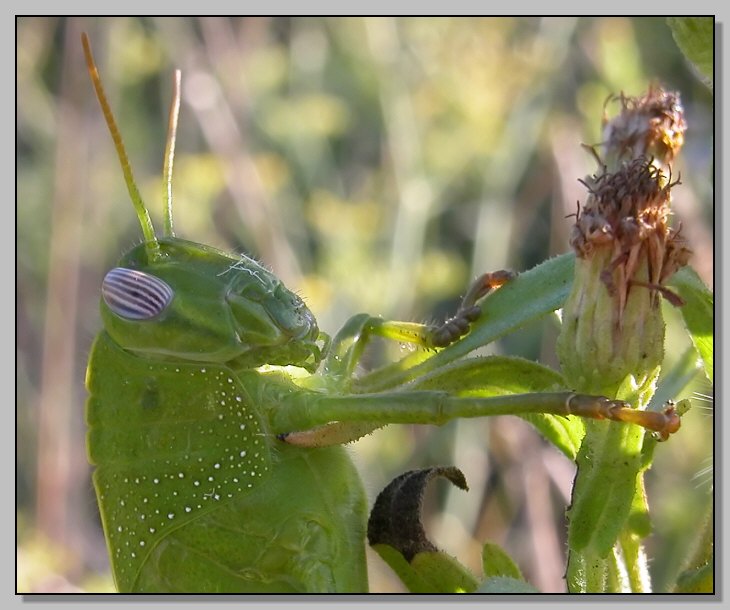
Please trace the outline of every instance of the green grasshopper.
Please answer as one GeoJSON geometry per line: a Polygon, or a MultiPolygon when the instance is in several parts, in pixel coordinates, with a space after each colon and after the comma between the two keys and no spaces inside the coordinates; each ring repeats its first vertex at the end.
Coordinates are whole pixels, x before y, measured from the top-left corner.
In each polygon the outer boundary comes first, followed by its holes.
{"type": "Polygon", "coordinates": [[[313,313],[277,277],[254,260],[176,237],[173,232],[171,183],[176,125],[180,101],[178,72],[171,110],[164,173],[167,188],[164,235],[157,235],[137,187],[86,38],[82,38],[88,66],[143,231],[144,242],[125,254],[101,282],[101,311],[104,329],[95,339],[89,359],[86,382],[89,393],[86,409],[88,453],[116,586],[120,592],[367,592],[365,553],[367,501],[360,478],[343,445],[390,423],[442,424],[458,417],[543,414],[568,415],[636,423],[665,436],[680,426],[675,412],[638,412],[622,401],[561,391],[493,396],[484,389],[493,361],[488,358],[460,358],[466,350],[464,338],[482,315],[482,299],[497,288],[519,282],[511,272],[486,273],[471,285],[455,316],[439,326],[385,320],[364,314],[353,316],[332,339],[319,329],[313,313]],[[364,349],[374,336],[426,348],[362,377],[354,374],[364,349]],[[452,363],[422,367],[449,352],[452,363]]]}

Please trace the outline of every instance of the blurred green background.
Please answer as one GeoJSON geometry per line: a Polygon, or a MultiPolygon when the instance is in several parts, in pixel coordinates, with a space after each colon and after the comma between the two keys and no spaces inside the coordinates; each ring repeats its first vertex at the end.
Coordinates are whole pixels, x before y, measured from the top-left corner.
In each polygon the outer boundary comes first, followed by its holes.
{"type": "MultiPolygon", "coordinates": [[[[304,298],[330,335],[351,315],[363,311],[395,319],[438,321],[452,313],[471,278],[484,271],[506,268],[521,271],[568,249],[569,217],[586,193],[578,179],[597,169],[580,143],[598,144],[605,99],[612,93],[643,94],[653,79],[682,94],[688,125],[685,148],[674,166],[683,183],[673,191],[675,216],[695,253],[692,264],[711,287],[713,274],[713,96],[684,61],[663,18],[21,18],[17,20],[17,587],[19,592],[112,591],[112,584],[85,451],[84,378],[88,349],[101,324],[97,308],[102,276],[141,236],[114,150],[88,78],[79,33],[87,31],[143,196],[160,227],[163,189],[161,171],[173,69],[183,70],[183,88],[174,185],[177,235],[259,258],[304,298]]],[[[564,591],[564,514],[574,473],[573,466],[519,418],[506,417],[433,427],[391,426],[350,447],[372,500],[393,476],[419,465],[453,464],[465,471],[470,493],[435,484],[429,499],[428,531],[435,543],[478,570],[480,542],[499,542],[516,558],[527,579],[544,592],[564,591]]],[[[712,386],[699,379],[684,394],[701,394],[678,436],[658,447],[647,485],[655,530],[646,544],[656,591],[671,583],[712,498],[712,386]]],[[[489,352],[522,355],[554,366],[555,323],[546,320],[488,348],[489,352]]],[[[667,359],[675,361],[688,347],[675,312],[668,308],[667,359]]],[[[369,556],[373,591],[402,591],[379,557],[369,556]]],[[[397,354],[374,350],[371,360],[397,354]]]]}

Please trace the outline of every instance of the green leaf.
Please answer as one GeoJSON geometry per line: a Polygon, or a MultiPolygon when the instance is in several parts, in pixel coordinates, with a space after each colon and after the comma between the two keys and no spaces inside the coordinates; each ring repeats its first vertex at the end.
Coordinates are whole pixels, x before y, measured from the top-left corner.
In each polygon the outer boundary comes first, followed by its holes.
{"type": "MultiPolygon", "coordinates": [[[[575,259],[574,254],[570,253],[552,258],[519,275],[491,295],[482,302],[482,315],[474,324],[471,331],[465,338],[440,352],[431,360],[451,361],[559,308],[563,305],[571,289],[575,259]]],[[[441,365],[445,362],[437,362],[433,366],[441,365]]]]}
{"type": "Polygon", "coordinates": [[[421,575],[426,582],[435,587],[434,592],[470,593],[474,591],[478,584],[472,573],[468,570],[453,557],[441,551],[425,552],[417,554],[410,563],[414,571],[421,575]]]}
{"type": "Polygon", "coordinates": [[[523,580],[506,577],[493,577],[485,580],[476,591],[477,593],[500,594],[530,594],[539,593],[539,590],[523,580]]]}
{"type": "Polygon", "coordinates": [[[694,548],[676,582],[672,592],[681,593],[714,593],[714,515],[713,504],[711,503],[705,515],[702,527],[697,530],[698,537],[694,544],[694,548]]]}
{"type": "Polygon", "coordinates": [[[677,593],[714,593],[714,563],[707,563],[705,565],[685,571],[678,580],[674,592],[677,593]]]}
{"type": "MultiPolygon", "coordinates": [[[[647,558],[643,550],[640,536],[624,531],[619,538],[619,543],[626,570],[624,577],[628,580],[628,585],[631,591],[635,593],[651,593],[652,591],[647,558]]],[[[647,524],[648,522],[648,511],[647,513],[647,524]]]]}
{"type": "Polygon", "coordinates": [[[566,417],[544,414],[527,414],[520,416],[533,425],[537,430],[569,459],[575,461],[583,438],[585,434],[585,424],[583,419],[579,417],[566,417]]]}
{"type": "Polygon", "coordinates": [[[401,581],[411,593],[471,593],[477,588],[477,582],[473,575],[454,558],[440,551],[421,552],[415,555],[410,562],[395,548],[387,544],[379,543],[371,546],[399,577],[401,581]]]}
{"type": "MultiPolygon", "coordinates": [[[[636,426],[618,425],[614,423],[606,425],[602,422],[588,421],[586,425],[586,434],[577,458],[578,472],[573,490],[570,512],[569,541],[571,552],[587,551],[600,557],[607,557],[611,550],[633,507],[636,512],[638,507],[634,502],[642,480],[637,476],[643,466],[641,450],[645,431],[636,426]]],[[[617,398],[636,404],[640,388],[634,388],[628,379],[617,392],[617,398]]]]}
{"type": "Polygon", "coordinates": [[[656,411],[661,409],[668,400],[676,400],[689,385],[698,375],[700,367],[698,363],[699,358],[695,348],[690,346],[682,355],[676,363],[668,370],[663,370],[656,390],[649,404],[648,409],[656,411]]]}
{"type": "Polygon", "coordinates": [[[509,282],[480,302],[482,313],[480,317],[473,325],[468,335],[424,361],[422,357],[406,357],[401,361],[362,377],[352,387],[359,392],[372,392],[384,390],[405,383],[444,366],[481,347],[561,307],[571,290],[575,258],[573,252],[552,258],[529,270],[519,274],[517,278],[509,282]]]}
{"type": "MultiPolygon", "coordinates": [[[[627,524],[627,529],[631,534],[641,538],[647,537],[651,532],[651,524],[649,511],[643,477],[637,477],[635,493],[632,501],[627,524]]],[[[645,462],[642,458],[641,468],[648,467],[650,461],[645,462]]]]}
{"type": "Polygon", "coordinates": [[[587,435],[578,457],[579,475],[576,480],[570,513],[569,540],[571,549],[578,551],[592,549],[603,558],[609,553],[620,531],[628,518],[636,491],[634,487],[637,474],[641,466],[640,453],[643,431],[634,426],[610,425],[599,426],[594,422],[588,422],[587,427],[594,433],[587,435]],[[624,453],[614,451],[617,446],[627,448],[624,453]],[[590,477],[580,476],[581,470],[590,473],[590,477]],[[599,465],[592,468],[594,463],[599,465]]]}
{"type": "MultiPolygon", "coordinates": [[[[561,374],[546,366],[518,357],[491,356],[473,358],[452,364],[425,376],[413,384],[413,389],[430,389],[446,391],[458,396],[477,396],[486,397],[510,394],[521,394],[559,391],[566,389],[566,383],[561,374]]],[[[545,414],[525,414],[520,416],[531,424],[548,440],[570,459],[574,461],[586,429],[580,417],[567,417],[545,414]]]]}
{"type": "Polygon", "coordinates": [[[713,382],[714,317],[714,300],[713,293],[707,288],[698,275],[691,267],[686,266],[673,275],[669,283],[678,293],[684,301],[684,305],[680,309],[691,338],[703,362],[705,373],[710,382],[713,382]]]}
{"type": "Polygon", "coordinates": [[[708,87],[713,88],[714,31],[714,17],[668,17],[667,22],[671,30],[676,43],[684,55],[694,66],[702,76],[708,87]]]}
{"type": "Polygon", "coordinates": [[[495,577],[507,577],[513,579],[524,580],[521,572],[518,566],[512,559],[500,546],[493,543],[486,543],[482,550],[482,562],[484,575],[488,578],[495,577]]]}

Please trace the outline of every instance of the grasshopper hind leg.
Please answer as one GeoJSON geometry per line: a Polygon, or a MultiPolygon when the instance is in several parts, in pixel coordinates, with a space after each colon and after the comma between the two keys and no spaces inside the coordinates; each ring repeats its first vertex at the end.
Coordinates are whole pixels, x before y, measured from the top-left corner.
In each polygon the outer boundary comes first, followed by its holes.
{"type": "Polygon", "coordinates": [[[367,422],[334,422],[306,430],[281,434],[276,437],[290,445],[311,448],[315,448],[346,444],[354,442],[384,426],[386,424],[375,424],[367,422]]]}

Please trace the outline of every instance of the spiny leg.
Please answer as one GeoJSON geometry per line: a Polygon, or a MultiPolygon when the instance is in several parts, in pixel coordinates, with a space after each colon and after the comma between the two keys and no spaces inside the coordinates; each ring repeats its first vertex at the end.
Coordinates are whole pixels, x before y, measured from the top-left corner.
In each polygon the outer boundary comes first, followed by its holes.
{"type": "Polygon", "coordinates": [[[481,309],[478,302],[490,293],[517,276],[514,272],[503,270],[482,274],[473,282],[460,304],[455,315],[439,325],[431,325],[409,322],[383,320],[382,318],[361,314],[352,317],[335,336],[323,367],[326,375],[345,381],[352,376],[366,346],[374,336],[394,341],[416,345],[426,349],[433,349],[446,347],[468,333],[472,323],[481,315],[481,309]]]}
{"type": "Polygon", "coordinates": [[[516,277],[516,273],[506,270],[499,271],[483,274],[473,282],[461,303],[454,317],[447,320],[442,325],[429,327],[429,338],[433,347],[446,347],[468,332],[471,324],[481,315],[481,308],[476,303],[490,293],[516,277]]]}
{"type": "Polygon", "coordinates": [[[302,432],[282,432],[277,435],[281,440],[304,446],[312,446],[306,441],[314,440],[314,446],[324,446],[331,440],[335,444],[353,441],[379,427],[393,423],[442,424],[453,419],[501,415],[519,415],[539,413],[567,416],[571,415],[600,420],[604,419],[627,424],[636,424],[654,433],[659,440],[665,440],[680,428],[682,415],[689,406],[687,400],[677,404],[667,403],[662,411],[642,411],[634,409],[625,401],[568,392],[551,392],[483,397],[455,396],[436,391],[402,391],[382,393],[340,396],[301,395],[292,403],[282,404],[273,415],[273,430],[301,430],[302,432]],[[329,434],[325,431],[334,427],[336,431],[329,434]],[[349,429],[356,435],[351,437],[347,435],[349,429]],[[306,405],[297,402],[305,400],[306,405]]]}
{"type": "Polygon", "coordinates": [[[401,322],[383,321],[376,333],[381,336],[394,340],[408,342],[429,349],[446,347],[468,333],[472,323],[478,319],[481,314],[481,308],[477,303],[490,293],[516,277],[516,273],[506,270],[501,270],[494,272],[486,273],[477,278],[472,284],[458,307],[456,314],[439,325],[426,325],[401,322]]]}

